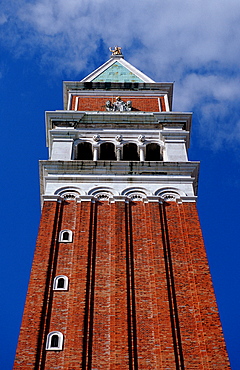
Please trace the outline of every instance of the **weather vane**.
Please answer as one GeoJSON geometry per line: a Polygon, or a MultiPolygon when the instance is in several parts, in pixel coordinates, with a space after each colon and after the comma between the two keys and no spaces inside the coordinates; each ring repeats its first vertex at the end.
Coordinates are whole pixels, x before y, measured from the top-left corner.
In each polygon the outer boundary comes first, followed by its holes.
{"type": "Polygon", "coordinates": [[[122,54],[121,49],[123,48],[116,46],[115,45],[114,49],[110,49],[112,48],[110,46],[109,49],[112,53],[112,55],[121,55],[122,54]]]}

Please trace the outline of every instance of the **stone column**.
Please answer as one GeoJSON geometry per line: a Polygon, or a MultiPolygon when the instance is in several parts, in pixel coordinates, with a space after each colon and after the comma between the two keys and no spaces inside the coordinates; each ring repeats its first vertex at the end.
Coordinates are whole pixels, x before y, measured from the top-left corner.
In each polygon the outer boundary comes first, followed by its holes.
{"type": "Polygon", "coordinates": [[[140,162],[141,162],[145,161],[144,148],[144,146],[140,146],[139,149],[140,158],[140,162]]]}
{"type": "Polygon", "coordinates": [[[93,161],[97,161],[98,159],[98,147],[94,146],[93,149],[93,161]]]}
{"type": "Polygon", "coordinates": [[[121,147],[117,147],[116,150],[116,157],[117,161],[120,161],[121,159],[121,147]]]}

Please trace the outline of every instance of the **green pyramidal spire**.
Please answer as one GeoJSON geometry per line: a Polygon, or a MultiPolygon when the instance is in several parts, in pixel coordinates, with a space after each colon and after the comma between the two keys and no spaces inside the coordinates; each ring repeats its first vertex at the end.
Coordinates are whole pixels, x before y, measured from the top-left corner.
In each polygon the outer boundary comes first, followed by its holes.
{"type": "Polygon", "coordinates": [[[137,83],[154,83],[154,81],[136,68],[126,61],[125,62],[124,57],[121,53],[121,48],[115,46],[115,50],[109,50],[113,53],[108,61],[94,71],[89,75],[82,80],[82,82],[105,82],[122,83],[126,82],[137,83]]]}

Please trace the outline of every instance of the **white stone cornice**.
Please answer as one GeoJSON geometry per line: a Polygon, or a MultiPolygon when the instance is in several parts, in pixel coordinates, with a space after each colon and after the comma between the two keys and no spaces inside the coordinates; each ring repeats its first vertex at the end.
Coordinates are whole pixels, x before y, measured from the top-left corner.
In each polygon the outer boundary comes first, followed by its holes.
{"type": "Polygon", "coordinates": [[[49,194],[51,195],[46,194],[42,194],[44,195],[41,195],[41,204],[46,201],[54,201],[61,202],[62,200],[60,196],[55,194],[49,194]]]}
{"type": "Polygon", "coordinates": [[[56,174],[59,176],[79,176],[77,175],[85,176],[90,175],[97,176],[110,175],[117,176],[117,175],[130,177],[137,175],[137,177],[142,176],[151,176],[155,178],[159,176],[188,176],[199,170],[199,161],[175,162],[148,162],[146,161],[142,163],[135,161],[99,161],[95,162],[91,161],[84,161],[72,160],[70,161],[40,161],[40,167],[49,173],[56,174]]]}

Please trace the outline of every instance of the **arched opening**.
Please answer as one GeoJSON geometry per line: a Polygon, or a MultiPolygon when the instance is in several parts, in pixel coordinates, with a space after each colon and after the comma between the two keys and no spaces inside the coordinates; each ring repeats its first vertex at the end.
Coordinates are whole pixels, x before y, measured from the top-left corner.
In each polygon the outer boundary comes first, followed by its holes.
{"type": "Polygon", "coordinates": [[[59,289],[63,289],[64,287],[64,281],[65,283],[64,278],[59,278],[57,281],[57,288],[59,289]]]}
{"type": "Polygon", "coordinates": [[[56,332],[52,332],[47,335],[46,346],[46,350],[49,350],[58,351],[63,349],[63,334],[60,332],[54,331],[56,332]]]}
{"type": "Polygon", "coordinates": [[[51,340],[51,345],[50,343],[51,348],[59,347],[59,336],[57,334],[53,334],[55,335],[52,335],[51,340]]]}
{"type": "Polygon", "coordinates": [[[91,160],[93,159],[92,146],[90,143],[86,142],[82,142],[77,145],[77,160],[91,160]]]}
{"type": "Polygon", "coordinates": [[[123,146],[123,160],[130,161],[139,161],[139,155],[137,149],[137,144],[132,143],[128,143],[123,146]]]}
{"type": "Polygon", "coordinates": [[[100,146],[100,160],[116,160],[115,149],[115,147],[113,143],[107,142],[106,143],[102,143],[100,146]]]}
{"type": "Polygon", "coordinates": [[[148,161],[160,161],[162,160],[162,156],[160,152],[160,146],[158,144],[154,143],[149,143],[151,144],[147,144],[146,149],[146,156],[145,160],[148,161]]]}
{"type": "Polygon", "coordinates": [[[53,290],[68,290],[68,277],[63,275],[61,275],[54,278],[53,286],[53,290]]]}
{"type": "Polygon", "coordinates": [[[69,233],[70,232],[67,231],[63,232],[62,236],[62,240],[65,241],[69,241],[69,233]]]}
{"type": "Polygon", "coordinates": [[[59,237],[59,242],[69,243],[72,242],[73,236],[73,234],[71,230],[62,230],[61,232],[60,230],[59,237]]]}

